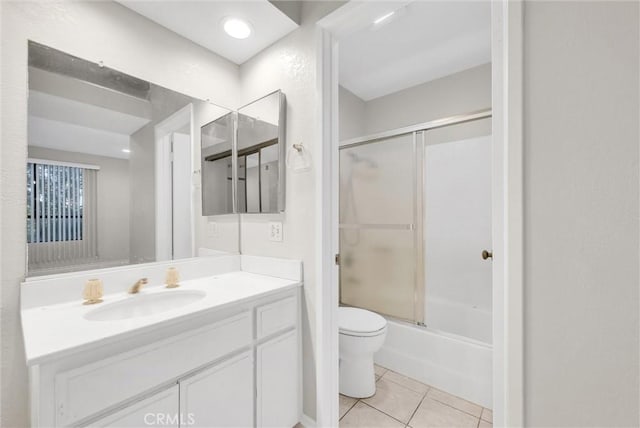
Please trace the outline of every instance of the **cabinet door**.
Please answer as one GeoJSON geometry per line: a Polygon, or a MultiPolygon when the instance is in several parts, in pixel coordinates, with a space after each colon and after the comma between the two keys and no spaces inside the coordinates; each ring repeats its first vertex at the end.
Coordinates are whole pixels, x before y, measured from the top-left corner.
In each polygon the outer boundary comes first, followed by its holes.
{"type": "Polygon", "coordinates": [[[142,400],[134,403],[105,417],[84,425],[88,427],[136,428],[148,426],[166,428],[173,427],[178,428],[180,419],[178,403],[179,403],[179,389],[177,384],[171,387],[142,400]]]}
{"type": "Polygon", "coordinates": [[[299,380],[297,331],[294,330],[258,346],[256,351],[257,361],[257,426],[262,427],[292,427],[299,422],[299,380]]]}
{"type": "Polygon", "coordinates": [[[187,427],[250,427],[254,425],[254,404],[253,361],[251,352],[247,352],[216,365],[180,382],[180,409],[183,422],[187,427]]]}

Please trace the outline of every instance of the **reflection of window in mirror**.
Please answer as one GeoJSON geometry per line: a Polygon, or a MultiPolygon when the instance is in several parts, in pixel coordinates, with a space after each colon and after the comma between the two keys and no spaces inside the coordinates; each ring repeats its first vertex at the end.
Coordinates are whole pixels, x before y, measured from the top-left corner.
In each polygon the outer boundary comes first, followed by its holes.
{"type": "Polygon", "coordinates": [[[44,160],[30,159],[27,166],[27,240],[29,247],[29,265],[33,270],[56,260],[60,263],[71,262],[95,262],[97,255],[96,225],[97,177],[99,167],[91,165],[69,164],[44,160]]]}

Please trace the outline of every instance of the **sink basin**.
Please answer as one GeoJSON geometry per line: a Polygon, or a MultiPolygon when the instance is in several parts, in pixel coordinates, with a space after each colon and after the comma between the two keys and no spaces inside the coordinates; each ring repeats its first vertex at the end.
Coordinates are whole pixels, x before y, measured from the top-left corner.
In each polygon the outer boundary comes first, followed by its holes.
{"type": "Polygon", "coordinates": [[[206,292],[198,290],[174,290],[170,291],[148,294],[133,295],[124,300],[108,304],[94,309],[86,313],[84,317],[88,320],[95,321],[113,321],[148,316],[160,313],[181,307],[197,301],[205,297],[206,292]]]}

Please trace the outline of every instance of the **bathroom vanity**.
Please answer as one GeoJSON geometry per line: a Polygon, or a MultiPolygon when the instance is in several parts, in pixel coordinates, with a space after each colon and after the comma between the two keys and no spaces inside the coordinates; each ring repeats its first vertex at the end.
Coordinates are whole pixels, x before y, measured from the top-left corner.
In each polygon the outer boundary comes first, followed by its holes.
{"type": "Polygon", "coordinates": [[[300,295],[302,271],[300,262],[258,257],[232,255],[216,257],[207,257],[53,276],[25,282],[22,289],[22,317],[26,354],[30,377],[31,426],[191,426],[195,427],[236,426],[294,426],[300,419],[301,410],[300,295]],[[102,304],[86,305],[79,299],[85,280],[101,276],[106,291],[102,304]],[[177,289],[164,288],[162,278],[168,266],[177,267],[182,279],[177,289]],[[126,289],[140,277],[149,277],[148,285],[135,295],[128,294],[126,289]]]}

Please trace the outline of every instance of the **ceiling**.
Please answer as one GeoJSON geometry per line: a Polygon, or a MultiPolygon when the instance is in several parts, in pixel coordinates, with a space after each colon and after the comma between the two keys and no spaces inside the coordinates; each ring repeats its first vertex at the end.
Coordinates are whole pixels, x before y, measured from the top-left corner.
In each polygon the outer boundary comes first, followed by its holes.
{"type": "Polygon", "coordinates": [[[40,147],[65,151],[117,158],[128,159],[130,154],[122,152],[123,149],[129,149],[130,137],[126,135],[78,125],[66,122],[52,120],[31,116],[28,123],[29,146],[40,147]]]}
{"type": "Polygon", "coordinates": [[[133,0],[116,0],[121,4],[157,23],[235,63],[241,64],[265,48],[297,28],[297,24],[283,12],[267,0],[231,1],[217,1],[133,0]],[[252,35],[242,40],[232,38],[224,32],[222,22],[227,17],[241,18],[252,26],[252,35]]]}
{"type": "Polygon", "coordinates": [[[110,109],[86,102],[82,102],[41,92],[29,90],[29,116],[37,117],[81,126],[118,134],[129,136],[151,121],[147,118],[141,117],[110,109]]]}
{"type": "Polygon", "coordinates": [[[29,121],[28,137],[30,146],[41,147],[73,152],[128,159],[130,154],[124,150],[129,149],[130,136],[149,123],[151,119],[151,105],[149,101],[141,99],[80,80],[30,67],[29,72],[29,101],[28,105],[29,121]]]}
{"type": "Polygon", "coordinates": [[[395,14],[378,24],[372,23],[365,28],[348,36],[340,42],[339,72],[341,85],[365,101],[376,98],[490,62],[491,58],[491,5],[489,1],[417,1],[407,4],[388,2],[390,10],[396,10],[395,14]]]}

